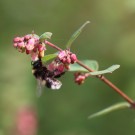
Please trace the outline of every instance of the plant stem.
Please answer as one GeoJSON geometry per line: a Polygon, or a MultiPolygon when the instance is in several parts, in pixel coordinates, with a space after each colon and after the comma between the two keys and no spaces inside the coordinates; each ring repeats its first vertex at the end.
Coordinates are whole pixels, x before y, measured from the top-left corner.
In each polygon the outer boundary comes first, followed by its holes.
{"type": "MultiPolygon", "coordinates": [[[[101,80],[110,87],[121,96],[133,107],[135,108],[135,102],[130,98],[122,91],[110,81],[104,76],[102,75],[97,75],[96,77],[100,79],[101,80]]],[[[77,63],[81,66],[88,70],[89,72],[93,72],[95,70],[93,70],[87,66],[82,63],[81,61],[77,60],[77,63]]],[[[55,45],[47,41],[45,41],[45,45],[46,44],[58,50],[58,51],[62,51],[62,49],[55,45]]]]}
{"type": "Polygon", "coordinates": [[[55,45],[50,42],[46,41],[45,40],[45,44],[50,46],[58,50],[58,51],[62,51],[62,49],[55,45]]]}
{"type": "MultiPolygon", "coordinates": [[[[123,92],[111,82],[104,76],[102,75],[97,75],[96,77],[100,79],[101,80],[110,87],[114,90],[120,95],[129,103],[134,107],[135,107],[135,102],[130,98],[123,92]]],[[[93,70],[88,67],[81,62],[82,61],[77,60],[77,63],[81,66],[88,70],[88,71],[93,72],[93,70]]]]}

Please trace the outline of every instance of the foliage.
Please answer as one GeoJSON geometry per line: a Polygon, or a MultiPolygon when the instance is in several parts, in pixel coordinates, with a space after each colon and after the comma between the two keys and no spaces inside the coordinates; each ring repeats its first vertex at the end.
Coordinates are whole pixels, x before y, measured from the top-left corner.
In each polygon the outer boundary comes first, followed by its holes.
{"type": "MultiPolygon", "coordinates": [[[[82,86],[77,86],[73,84],[71,74],[66,74],[66,78],[62,77],[61,79],[64,85],[60,91],[54,92],[45,88],[41,97],[37,99],[35,92],[36,90],[36,83],[32,76],[29,58],[23,55],[19,55],[11,46],[11,43],[13,36],[22,35],[30,32],[34,29],[37,34],[46,31],[52,31],[54,36],[51,41],[57,44],[61,47],[64,48],[66,37],[69,36],[71,31],[72,31],[83,22],[88,19],[92,22],[83,32],[84,32],[76,41],[74,46],[72,46],[72,51],[75,52],[82,59],[86,58],[90,60],[97,59],[101,69],[105,69],[109,65],[119,63],[123,67],[112,75],[106,74],[111,80],[113,82],[123,89],[125,93],[135,99],[135,90],[134,68],[135,64],[134,59],[135,42],[134,37],[135,37],[134,22],[135,5],[133,0],[128,0],[110,1],[106,0],[102,1],[86,1],[80,2],[76,1],[29,1],[21,1],[14,0],[16,1],[1,0],[0,5],[1,23],[1,38],[0,42],[1,46],[0,61],[1,59],[0,72],[0,86],[1,90],[0,101],[0,107],[1,111],[0,116],[1,120],[0,125],[0,134],[11,134],[18,108],[25,106],[33,106],[37,112],[39,124],[38,134],[65,135],[77,134],[80,135],[86,135],[95,134],[93,135],[106,134],[113,135],[114,133],[120,135],[135,135],[134,124],[134,111],[127,110],[114,113],[105,116],[100,119],[94,119],[94,121],[87,121],[87,116],[109,104],[112,104],[117,101],[121,100],[119,96],[105,85],[98,80],[91,78],[82,86]],[[119,128],[120,124],[123,128],[119,128]]],[[[54,53],[51,49],[47,52],[54,53]]]]}

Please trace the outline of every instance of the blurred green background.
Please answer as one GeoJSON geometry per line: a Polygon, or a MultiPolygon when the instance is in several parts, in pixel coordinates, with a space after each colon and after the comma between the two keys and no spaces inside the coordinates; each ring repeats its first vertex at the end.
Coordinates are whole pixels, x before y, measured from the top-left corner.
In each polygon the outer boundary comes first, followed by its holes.
{"type": "MultiPolygon", "coordinates": [[[[81,1],[75,0],[26,0],[28,1],[20,0],[0,0],[0,62],[1,60],[0,69],[0,135],[10,135],[15,126],[16,114],[19,109],[28,106],[35,108],[38,116],[38,127],[37,135],[115,135],[135,135],[135,114],[134,110],[123,110],[112,113],[102,117],[90,120],[86,119],[89,115],[115,103],[123,100],[120,96],[111,89],[96,78],[88,78],[84,85],[79,86],[74,83],[72,74],[68,73],[60,79],[63,83],[62,88],[58,91],[53,91],[45,88],[41,97],[37,99],[36,92],[36,81],[31,72],[30,57],[17,52],[12,46],[12,41],[15,36],[22,36],[29,33],[34,30],[36,34],[40,35],[45,32],[52,32],[53,34],[51,42],[56,44],[63,48],[66,43],[73,32],[81,26],[85,21],[90,20],[91,22],[73,44],[72,51],[76,53],[79,59],[93,59],[99,61],[100,69],[104,69],[113,64],[120,64],[121,68],[110,75],[106,76],[126,93],[131,97],[135,99],[135,38],[135,0],[85,0],[81,1]]],[[[55,52],[55,50],[49,48],[47,53],[55,52]]]]}

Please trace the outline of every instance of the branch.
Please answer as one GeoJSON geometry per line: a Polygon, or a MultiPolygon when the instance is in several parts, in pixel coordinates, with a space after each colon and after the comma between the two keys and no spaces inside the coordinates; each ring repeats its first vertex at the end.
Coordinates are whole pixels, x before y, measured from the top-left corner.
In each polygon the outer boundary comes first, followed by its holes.
{"type": "MultiPolygon", "coordinates": [[[[135,102],[130,98],[121,90],[110,81],[104,76],[102,75],[97,75],[96,77],[102,81],[110,87],[122,97],[125,99],[123,100],[125,100],[129,103],[130,103],[131,106],[135,108],[135,102]]],[[[95,70],[93,70],[87,66],[82,63],[81,61],[77,60],[77,63],[81,66],[88,70],[89,72],[93,72],[95,70]]],[[[48,41],[45,41],[45,44],[50,46],[58,50],[58,51],[62,51],[62,49],[48,41]]]]}

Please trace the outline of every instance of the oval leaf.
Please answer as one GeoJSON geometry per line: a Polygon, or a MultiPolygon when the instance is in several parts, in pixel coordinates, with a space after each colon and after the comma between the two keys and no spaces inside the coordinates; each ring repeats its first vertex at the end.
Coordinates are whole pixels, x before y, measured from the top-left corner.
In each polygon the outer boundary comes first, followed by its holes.
{"type": "Polygon", "coordinates": [[[84,28],[89,22],[90,24],[90,21],[86,21],[77,31],[75,31],[69,40],[66,46],[68,48],[70,48],[72,44],[75,40],[80,34],[84,28]]]}
{"type": "Polygon", "coordinates": [[[46,32],[44,33],[39,37],[40,41],[45,41],[43,40],[50,39],[52,35],[52,33],[51,32],[46,32]]]}
{"type": "MultiPolygon", "coordinates": [[[[85,60],[81,61],[81,62],[95,71],[99,70],[98,69],[98,65],[97,61],[93,60],[85,60]]],[[[74,72],[80,72],[78,71],[83,72],[90,72],[76,63],[73,64],[71,64],[70,67],[69,71],[74,72]]]]}
{"type": "Polygon", "coordinates": [[[114,111],[124,109],[132,107],[131,106],[129,103],[125,102],[120,102],[122,103],[118,103],[111,106],[105,109],[93,114],[88,117],[88,119],[90,119],[101,116],[108,114],[114,111]]]}
{"type": "Polygon", "coordinates": [[[44,63],[57,57],[57,56],[56,52],[55,54],[53,54],[45,55],[42,59],[43,64],[44,63]]]}
{"type": "Polygon", "coordinates": [[[111,73],[120,67],[120,65],[112,65],[112,66],[104,70],[91,72],[90,75],[100,75],[108,73],[111,73]]]}

